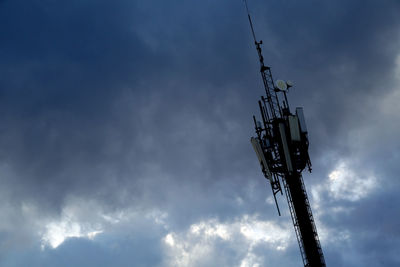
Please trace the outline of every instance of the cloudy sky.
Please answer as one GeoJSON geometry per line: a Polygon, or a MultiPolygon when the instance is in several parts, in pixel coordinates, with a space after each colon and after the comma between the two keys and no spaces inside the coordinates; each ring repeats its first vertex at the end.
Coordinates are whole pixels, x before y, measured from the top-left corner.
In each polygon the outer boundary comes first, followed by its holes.
{"type": "MultiPolygon", "coordinates": [[[[257,100],[263,92],[257,57],[242,0],[176,0],[172,1],[98,0],[0,0],[0,266],[241,266],[303,266],[285,198],[278,198],[283,215],[278,217],[267,182],[263,177],[249,140],[253,133],[252,115],[258,113],[257,100]]],[[[258,38],[263,39],[264,56],[275,78],[294,80],[295,86],[289,96],[292,107],[303,105],[308,125],[313,172],[304,176],[326,261],[328,266],[400,266],[400,177],[400,2],[393,0],[374,1],[248,0],[258,38]]]]}

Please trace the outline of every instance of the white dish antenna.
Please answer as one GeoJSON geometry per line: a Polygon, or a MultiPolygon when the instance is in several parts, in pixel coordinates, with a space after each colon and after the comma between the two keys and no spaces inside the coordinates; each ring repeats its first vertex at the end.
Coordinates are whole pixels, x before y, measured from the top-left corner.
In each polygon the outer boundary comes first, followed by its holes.
{"type": "Polygon", "coordinates": [[[285,81],[281,80],[277,80],[276,83],[275,82],[277,88],[281,91],[287,91],[287,83],[285,81]]]}

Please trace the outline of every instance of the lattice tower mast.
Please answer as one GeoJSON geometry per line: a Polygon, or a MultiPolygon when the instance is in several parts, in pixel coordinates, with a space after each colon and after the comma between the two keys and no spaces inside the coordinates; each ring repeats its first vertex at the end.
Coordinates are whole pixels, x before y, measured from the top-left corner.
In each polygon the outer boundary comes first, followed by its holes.
{"type": "Polygon", "coordinates": [[[311,267],[319,267],[326,266],[307,194],[301,173],[307,167],[311,173],[311,162],[308,152],[309,140],[302,107],[296,107],[295,114],[291,113],[287,97],[288,89],[294,85],[290,82],[277,80],[275,84],[270,67],[265,65],[261,46],[263,40],[257,41],[246,0],[244,0],[252,34],[260,62],[260,69],[266,96],[262,96],[258,102],[262,123],[253,116],[257,136],[250,139],[259,160],[264,176],[269,180],[279,216],[281,215],[276,197],[278,193],[283,194],[280,180],[283,185],[300,250],[304,266],[311,267]]]}

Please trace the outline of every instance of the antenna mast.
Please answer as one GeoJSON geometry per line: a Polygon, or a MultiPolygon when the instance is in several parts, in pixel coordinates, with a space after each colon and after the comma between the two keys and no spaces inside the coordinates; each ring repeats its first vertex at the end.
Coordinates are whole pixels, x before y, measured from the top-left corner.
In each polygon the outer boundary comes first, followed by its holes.
{"type": "Polygon", "coordinates": [[[262,40],[257,41],[246,0],[244,0],[248,17],[260,64],[260,70],[266,95],[266,97],[262,96],[258,103],[261,115],[262,123],[253,116],[257,136],[251,138],[251,142],[258,158],[265,178],[269,179],[279,216],[281,215],[276,197],[278,193],[282,193],[281,180],[283,185],[300,250],[304,267],[326,267],[325,262],[308,198],[301,173],[307,167],[311,173],[311,162],[308,152],[309,140],[302,107],[298,107],[293,115],[290,110],[287,98],[287,90],[294,85],[290,82],[276,80],[276,86],[269,66],[265,66],[261,48],[262,40]]]}

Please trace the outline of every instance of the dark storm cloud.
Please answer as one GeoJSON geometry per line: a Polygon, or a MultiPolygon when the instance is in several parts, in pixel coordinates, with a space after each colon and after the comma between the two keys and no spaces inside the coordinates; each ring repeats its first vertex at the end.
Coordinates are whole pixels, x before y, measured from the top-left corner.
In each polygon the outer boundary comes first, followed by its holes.
{"type": "Polygon", "coordinates": [[[76,164],[76,169],[101,161],[104,142],[108,135],[107,128],[119,121],[110,114],[112,102],[124,86],[134,84],[141,71],[146,72],[146,61],[153,56],[129,29],[120,26],[124,24],[123,7],[100,2],[95,5],[81,5],[77,2],[63,5],[47,2],[35,2],[29,3],[15,2],[9,4],[8,9],[3,9],[2,19],[8,23],[1,23],[5,30],[4,39],[8,41],[1,48],[7,59],[2,62],[3,76],[1,83],[2,91],[2,112],[4,120],[2,157],[14,165],[23,180],[22,184],[31,183],[32,187],[52,185],[62,182],[61,189],[76,178],[82,179],[70,173],[62,177],[63,168],[69,168],[76,164]]]}
{"type": "MultiPolygon", "coordinates": [[[[34,2],[23,7],[17,2],[9,5],[3,17],[6,41],[2,50],[8,60],[2,64],[5,73],[2,84],[4,126],[3,137],[3,157],[12,167],[16,173],[12,180],[23,187],[24,196],[52,199],[51,204],[62,200],[63,192],[101,187],[104,179],[111,179],[106,169],[120,182],[121,176],[127,176],[126,171],[138,174],[142,164],[153,157],[156,164],[175,174],[187,169],[183,163],[193,159],[192,155],[206,159],[209,150],[218,150],[210,146],[203,150],[200,145],[214,138],[215,130],[223,131],[225,116],[234,116],[223,109],[216,122],[214,118],[216,108],[223,103],[222,94],[209,81],[198,83],[215,70],[224,71],[229,65],[210,60],[220,57],[211,50],[220,41],[222,54],[225,42],[206,37],[205,28],[211,27],[214,21],[201,28],[197,23],[204,20],[204,13],[195,12],[197,7],[185,5],[177,21],[182,24],[182,32],[172,30],[179,25],[171,19],[172,12],[161,12],[156,9],[154,15],[161,21],[169,22],[168,27],[162,26],[152,18],[149,23],[140,11],[148,11],[146,6],[119,3],[112,5],[104,2],[81,5],[75,2],[63,5],[46,2],[34,2]],[[160,46],[152,49],[145,46],[146,35],[141,42],[136,35],[149,34],[160,46]],[[198,135],[198,124],[210,129],[205,137],[198,135]],[[211,101],[213,109],[199,114],[199,108],[211,101]],[[144,33],[136,24],[141,20],[135,17],[142,18],[149,31],[144,33]],[[172,130],[192,123],[194,128],[180,128],[181,137],[172,130]],[[195,154],[187,149],[191,146],[200,150],[195,154]],[[141,148],[144,139],[150,139],[150,143],[141,148]],[[134,151],[128,158],[125,149],[134,151]],[[20,19],[12,11],[26,19],[20,19]],[[159,31],[167,33],[157,35],[159,31]],[[129,102],[120,99],[127,98],[129,102]]],[[[210,159],[208,163],[217,166],[216,160],[210,159]]],[[[129,175],[129,180],[136,180],[135,175],[129,175]]],[[[172,10],[173,6],[164,6],[172,10]]],[[[219,7],[208,3],[213,8],[219,7]]]]}
{"type": "MultiPolygon", "coordinates": [[[[257,112],[256,101],[262,91],[255,52],[248,27],[242,1],[139,1],[71,1],[63,3],[52,1],[3,1],[0,7],[0,71],[0,107],[2,123],[0,127],[0,151],[3,190],[9,192],[8,202],[17,209],[21,202],[37,203],[42,214],[58,212],[63,208],[69,195],[77,195],[100,202],[105,210],[120,210],[132,206],[142,209],[156,207],[169,213],[169,227],[184,231],[189,225],[205,218],[214,217],[227,222],[243,214],[260,213],[262,219],[276,218],[274,205],[265,203],[270,191],[260,174],[256,159],[248,140],[252,130],[251,114],[257,112]]],[[[285,1],[249,1],[258,37],[264,40],[264,54],[276,78],[293,79],[297,86],[290,94],[290,101],[305,108],[310,131],[311,149],[316,172],[310,176],[310,185],[321,183],[340,158],[350,156],[348,131],[364,125],[369,118],[367,108],[373,107],[370,101],[375,96],[388,93],[393,87],[393,70],[398,49],[399,4],[390,0],[377,4],[373,1],[337,2],[333,3],[285,1]]],[[[357,255],[364,258],[373,239],[362,237],[363,231],[373,230],[375,221],[367,207],[382,197],[375,194],[363,204],[351,203],[360,216],[335,218],[326,214],[322,219],[327,226],[349,229],[356,235],[351,245],[358,250],[357,255]],[[365,224],[361,218],[369,218],[370,224],[365,224]],[[356,228],[361,223],[366,229],[356,228]],[[368,242],[364,248],[360,242],[368,242]]],[[[59,250],[76,256],[77,246],[88,252],[99,250],[96,246],[73,239],[59,250]]],[[[327,258],[340,266],[345,265],[346,253],[336,245],[328,245],[327,258]]],[[[371,151],[360,149],[358,156],[381,166],[371,151]]],[[[390,181],[398,168],[394,163],[387,167],[383,179],[390,181]]],[[[327,208],[349,204],[324,198],[320,201],[327,208]]],[[[142,263],[157,258],[144,245],[142,263]]],[[[287,254],[299,261],[296,244],[291,244],[287,254]]],[[[397,203],[398,199],[383,198],[381,204],[397,203]]],[[[385,254],[385,247],[375,245],[375,252],[385,254]]],[[[154,240],[143,238],[143,244],[157,244],[154,240]]],[[[45,265],[51,265],[57,256],[51,255],[45,265]]],[[[264,262],[280,262],[275,257],[264,262]]],[[[387,230],[394,226],[387,220],[387,230]]],[[[381,209],[382,217],[388,211],[381,209]]],[[[136,245],[126,245],[139,249],[136,245]]]]}

